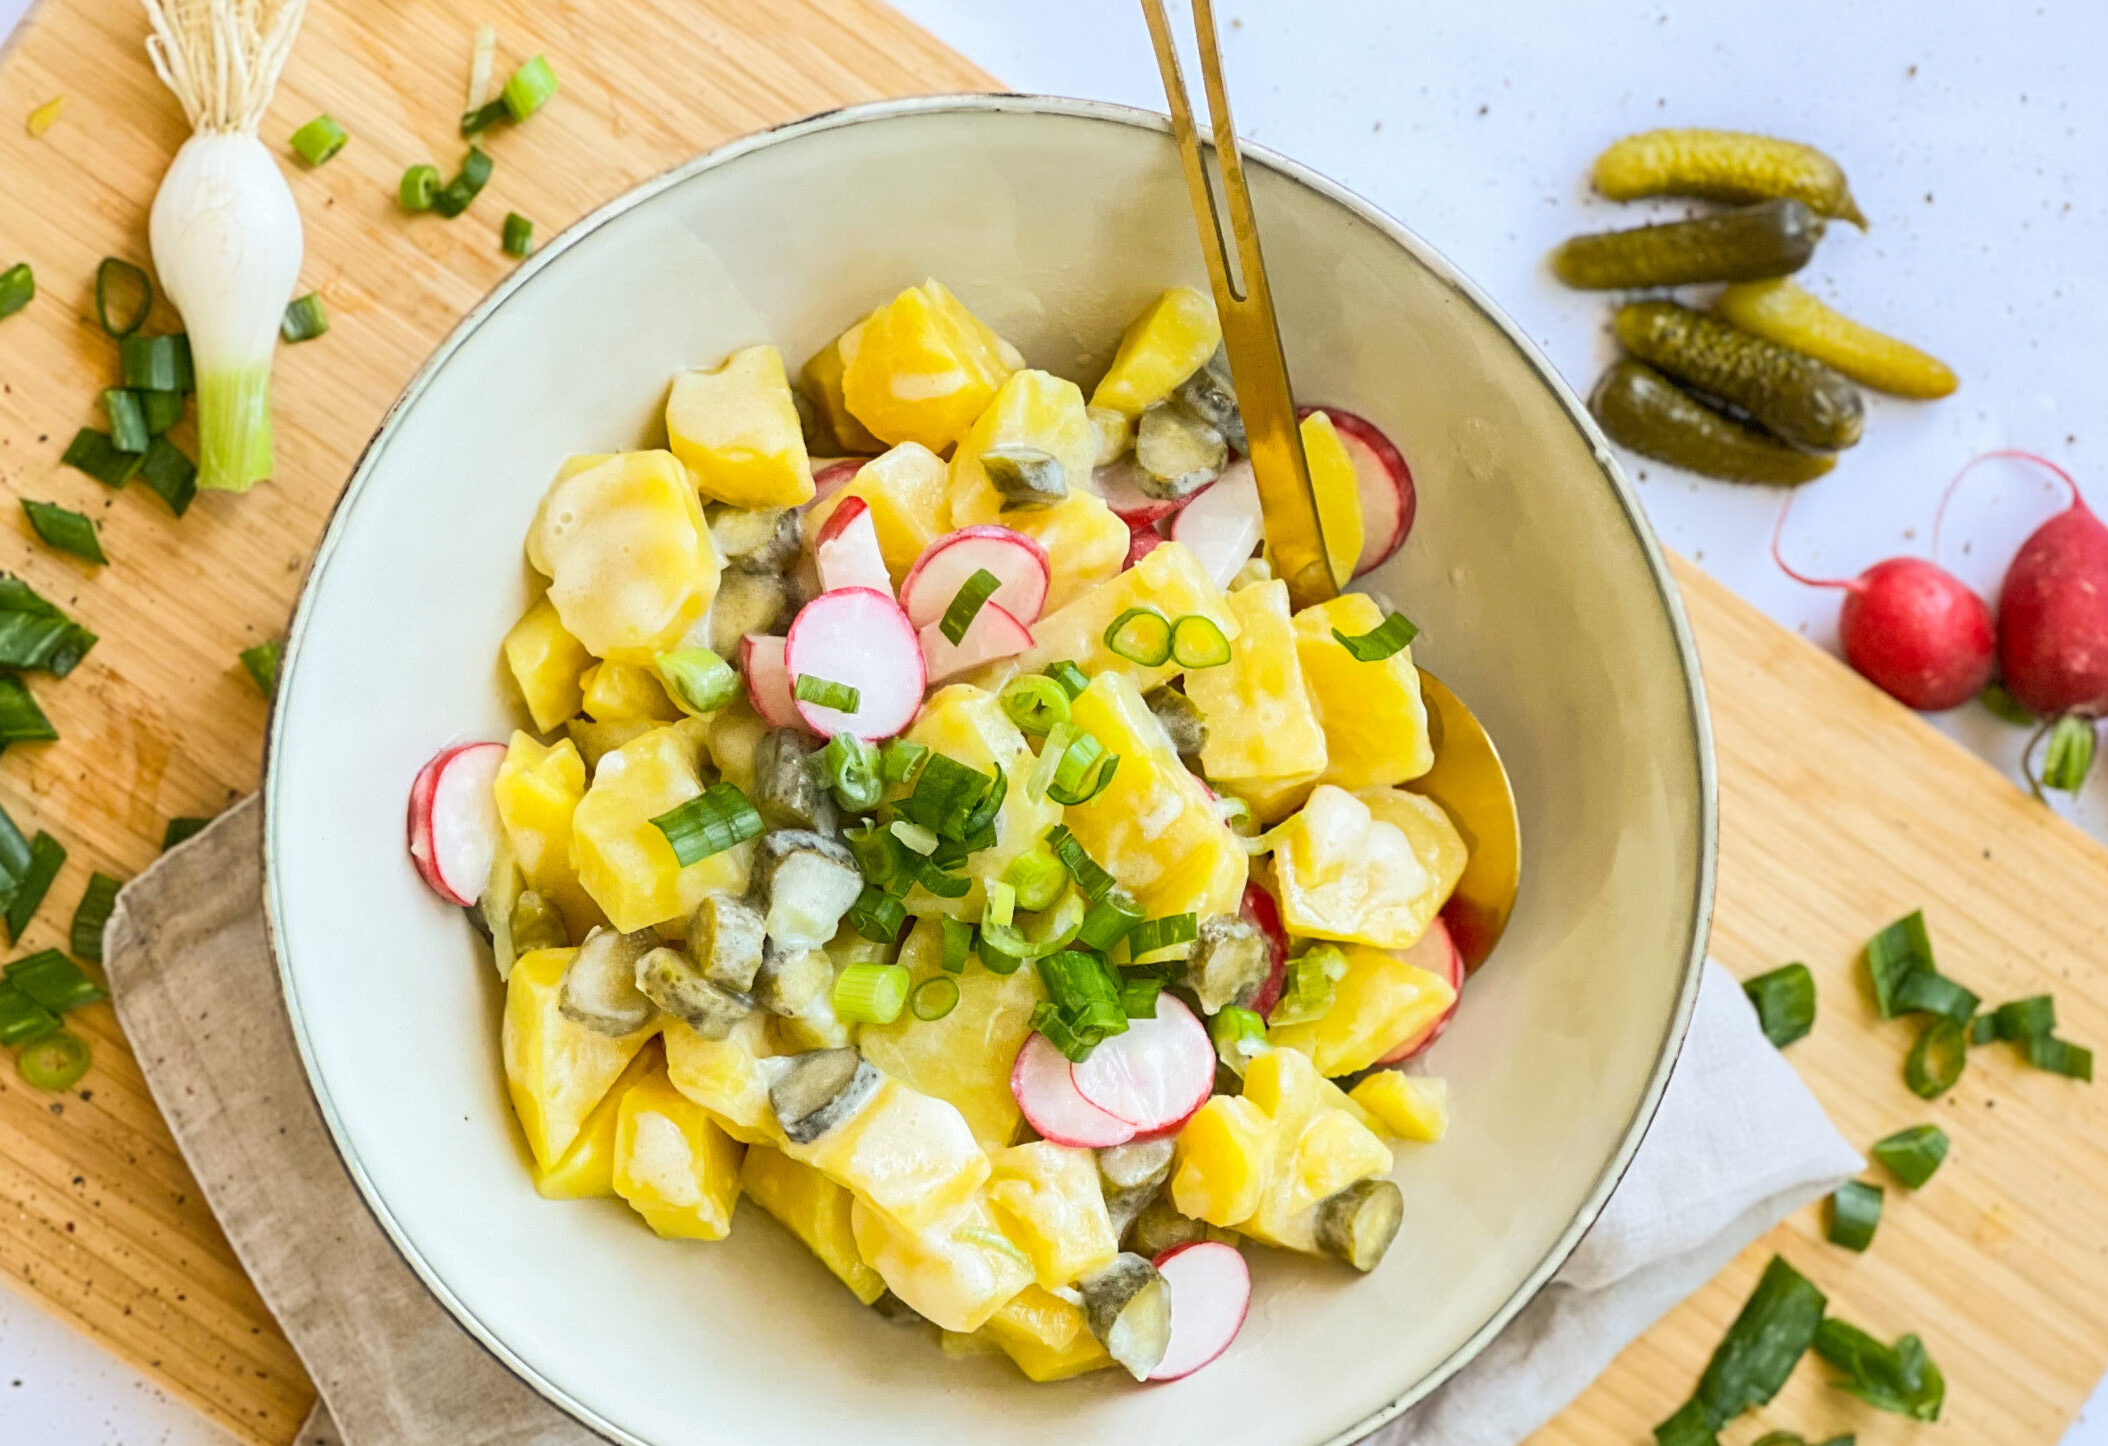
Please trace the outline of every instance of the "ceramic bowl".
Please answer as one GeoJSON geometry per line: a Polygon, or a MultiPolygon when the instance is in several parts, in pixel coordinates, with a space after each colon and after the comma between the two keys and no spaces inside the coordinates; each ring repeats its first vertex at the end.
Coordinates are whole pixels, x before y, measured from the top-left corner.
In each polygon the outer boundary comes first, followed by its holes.
{"type": "Polygon", "coordinates": [[[307,583],[290,639],[268,756],[268,899],[288,1007],[321,1109],[364,1196],[405,1257],[466,1328],[547,1397],[616,1441],[666,1446],[753,1440],[923,1446],[929,1442],[1207,1441],[1213,1446],[1304,1446],[1350,1440],[1419,1398],[1467,1360],[1550,1276],[1601,1208],[1655,1108],[1694,1000],[1712,886],[1714,780],[1696,659],[1675,591],[1630,488],[1576,399],[1517,329],[1422,240],[1332,182],[1256,147],[1247,156],[1297,395],[1365,413],[1397,440],[1419,482],[1419,518],[1405,550],[1365,583],[1395,599],[1424,629],[1414,654],[1472,704],[1503,748],[1522,808],[1525,886],[1510,931],[1427,1064],[1454,1090],[1450,1138],[1398,1154],[1408,1220],[1387,1261],[1366,1279],[1335,1265],[1255,1251],[1253,1312],[1228,1356],[1188,1382],[1145,1389],[1111,1373],[1035,1387],[1000,1359],[955,1360],[864,1308],[752,1205],[723,1244],[661,1242],[618,1200],[548,1203],[535,1194],[501,1083],[498,981],[462,917],[421,886],[404,851],[404,796],[416,768],[447,740],[506,736],[514,720],[497,644],[530,598],[520,546],[538,499],[564,456],[647,444],[672,371],[768,339],[796,364],[857,315],[927,276],[940,277],[1039,366],[1088,382],[1138,308],[1170,283],[1207,286],[1174,147],[1160,118],[1103,104],[988,95],[893,102],[836,112],[736,142],[629,193],[549,244],[469,316],[408,387],[358,466],[307,583]]]}

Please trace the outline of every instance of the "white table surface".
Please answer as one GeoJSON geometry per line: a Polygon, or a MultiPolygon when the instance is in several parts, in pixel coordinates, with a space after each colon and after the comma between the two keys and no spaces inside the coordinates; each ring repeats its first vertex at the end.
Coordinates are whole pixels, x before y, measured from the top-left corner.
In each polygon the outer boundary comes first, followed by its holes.
{"type": "MultiPolygon", "coordinates": [[[[1845,163],[1871,232],[1836,227],[1801,280],[1870,322],[1888,325],[1946,358],[1964,379],[1958,396],[1933,405],[1871,399],[1866,438],[1832,475],[1799,493],[1786,543],[1801,569],[1846,576],[1887,555],[1928,551],[1938,495],[1963,462],[1993,446],[2029,447],[2071,466],[2098,502],[2108,506],[2108,480],[2089,475],[2108,423],[2108,290],[2099,285],[2108,223],[2108,9],[2095,0],[1987,4],[1958,0],[1218,0],[1241,132],[1323,169],[1404,219],[1481,282],[1584,393],[1611,353],[1606,300],[1559,289],[1541,264],[1547,248],[1572,231],[1633,224],[1648,213],[1592,199],[1584,181],[1592,154],[1616,134],[1657,125],[1716,125],[1772,132],[1823,144],[1845,163]]],[[[88,1446],[224,1446],[218,1430],[11,1290],[0,1293],[0,1438],[88,1446]]],[[[1141,14],[1131,0],[894,0],[930,30],[1018,88],[1162,106],[1141,14]]],[[[1777,619],[1833,647],[1837,593],[1803,588],[1779,574],[1766,549],[1780,494],[1704,481],[1629,458],[1659,534],[1777,619]]],[[[1938,557],[1989,595],[2018,540],[2057,505],[2053,489],[2026,473],[1987,463],[1955,501],[1938,557]]],[[[2023,736],[1971,706],[1937,722],[2003,766],[2013,765],[2023,736]]],[[[2108,784],[2098,779],[2068,810],[2095,833],[2108,834],[2108,784]]],[[[2067,1446],[2108,1446],[2108,1396],[2101,1394],[2070,1435],[2067,1446]]],[[[10,28],[26,0],[0,0],[0,35],[10,28]]]]}

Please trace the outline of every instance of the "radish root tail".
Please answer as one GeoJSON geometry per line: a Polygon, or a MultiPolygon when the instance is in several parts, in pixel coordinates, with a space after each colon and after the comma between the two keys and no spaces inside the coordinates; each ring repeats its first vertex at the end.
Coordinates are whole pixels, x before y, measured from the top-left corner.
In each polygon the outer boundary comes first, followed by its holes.
{"type": "Polygon", "coordinates": [[[152,32],[145,43],[156,72],[183,106],[193,130],[255,134],[289,54],[308,0],[142,0],[152,32]]]}
{"type": "Polygon", "coordinates": [[[1783,530],[1797,493],[1791,493],[1781,507],[1775,522],[1770,543],[1770,551],[1776,566],[1790,578],[1807,586],[1851,590],[1854,585],[1853,580],[1813,578],[1798,571],[1786,562],[1781,552],[1781,539],[1783,530]]]}
{"type": "Polygon", "coordinates": [[[2062,467],[2046,458],[2023,449],[1999,448],[1982,453],[1965,464],[1952,478],[1944,491],[1937,511],[1931,540],[1935,561],[1939,555],[1941,532],[1947,510],[1961,483],[1979,464],[1992,459],[2019,460],[2037,465],[2051,472],[2068,487],[2073,504],[2082,502],[2082,494],[2074,478],[2062,467]]]}

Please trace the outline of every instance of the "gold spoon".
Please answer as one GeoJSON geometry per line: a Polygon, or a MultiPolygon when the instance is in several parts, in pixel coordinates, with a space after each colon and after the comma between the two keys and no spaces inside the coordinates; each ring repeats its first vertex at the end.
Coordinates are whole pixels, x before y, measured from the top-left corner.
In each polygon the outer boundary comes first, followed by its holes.
{"type": "MultiPolygon", "coordinates": [[[[1222,69],[1210,0],[1192,0],[1194,26],[1212,121],[1214,145],[1237,259],[1234,270],[1164,0],[1140,0],[1153,41],[1248,440],[1269,551],[1297,610],[1336,597],[1345,581],[1329,563],[1322,524],[1301,441],[1281,340],[1222,69]]],[[[1491,952],[1510,918],[1519,883],[1519,826],[1512,788],[1493,742],[1470,710],[1434,676],[1422,670],[1420,679],[1437,763],[1411,787],[1442,805],[1464,835],[1471,858],[1443,915],[1468,968],[1476,969],[1491,952]]]]}

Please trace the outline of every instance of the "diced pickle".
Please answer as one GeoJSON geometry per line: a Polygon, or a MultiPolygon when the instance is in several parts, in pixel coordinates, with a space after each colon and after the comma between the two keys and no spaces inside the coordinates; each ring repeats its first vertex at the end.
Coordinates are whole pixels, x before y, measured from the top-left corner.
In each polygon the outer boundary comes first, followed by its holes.
{"type": "Polygon", "coordinates": [[[1657,195],[1683,195],[1738,204],[1775,198],[1796,198],[1821,215],[1845,220],[1864,229],[1866,221],[1852,197],[1842,169],[1831,157],[1811,146],[1754,134],[1706,129],[1658,129],[1624,137],[1605,150],[1594,163],[1593,180],[1600,193],[1613,200],[1628,200],[1657,195]]]}
{"type": "Polygon", "coordinates": [[[636,962],[635,979],[639,991],[661,1010],[683,1022],[706,1040],[725,1040],[739,1023],[754,1011],[752,999],[725,988],[707,979],[687,956],[670,946],[651,949],[636,962]]]}
{"type": "Polygon", "coordinates": [[[833,962],[825,951],[820,949],[787,949],[768,942],[764,947],[761,962],[753,984],[755,1001],[771,1013],[784,1017],[798,1016],[831,989],[835,977],[833,962]]]}
{"type": "Polygon", "coordinates": [[[1745,330],[1821,361],[1860,383],[1888,393],[1915,398],[1938,398],[1952,393],[1959,384],[1953,371],[1937,358],[1842,315],[1791,281],[1781,279],[1734,284],[1726,288],[1714,304],[1720,314],[1745,330]]]}
{"type": "Polygon", "coordinates": [[[767,635],[785,625],[795,610],[792,586],[784,576],[757,572],[728,571],[724,576],[707,618],[707,644],[720,658],[737,659],[742,639],[748,635],[767,635]]]}
{"type": "Polygon", "coordinates": [[[766,824],[777,829],[807,829],[830,836],[838,830],[838,814],[832,796],[814,777],[808,763],[808,738],[792,728],[772,729],[755,749],[750,798],[766,824]]]}
{"type": "Polygon", "coordinates": [[[1221,434],[1230,447],[1241,453],[1249,451],[1248,440],[1232,381],[1226,353],[1219,347],[1209,361],[1181,384],[1174,394],[1178,402],[1221,434]]]}
{"type": "Polygon", "coordinates": [[[1206,1223],[1183,1215],[1172,1203],[1168,1195],[1160,1193],[1134,1217],[1124,1236],[1123,1248],[1153,1259],[1167,1250],[1208,1238],[1211,1232],[1206,1223]]]}
{"type": "Polygon", "coordinates": [[[1807,482],[1832,470],[1835,455],[1801,451],[1701,404],[1656,370],[1628,359],[1614,364],[1600,380],[1589,401],[1590,411],[1612,440],[1642,454],[1700,474],[1726,480],[1791,485],[1807,482]]]}
{"type": "Polygon", "coordinates": [[[564,947],[570,942],[562,913],[541,894],[530,889],[522,891],[514,902],[510,917],[511,942],[515,956],[539,949],[564,947]]]}
{"type": "Polygon", "coordinates": [[[1128,1189],[1159,1184],[1168,1179],[1175,1154],[1175,1138],[1167,1136],[1145,1141],[1133,1142],[1099,1149],[1096,1153],[1098,1169],[1109,1187],[1128,1189]]]}
{"type": "Polygon", "coordinates": [[[758,895],[767,900],[765,927],[769,939],[786,948],[818,948],[830,939],[864,887],[853,853],[840,841],[806,829],[778,829],[763,836],[756,858],[755,887],[758,895]]]}
{"type": "Polygon", "coordinates": [[[1069,489],[1062,461],[1044,450],[1020,445],[990,447],[979,454],[980,465],[1006,508],[1050,506],[1068,496],[1069,489]]]}
{"type": "Polygon", "coordinates": [[[1238,914],[1218,914],[1201,921],[1196,945],[1186,961],[1184,983],[1193,990],[1205,1013],[1212,1015],[1229,1005],[1248,1005],[1263,986],[1272,968],[1271,945],[1255,924],[1238,914]]]}
{"type": "Polygon", "coordinates": [[[705,977],[724,988],[742,992],[752,990],[763,957],[764,921],[759,909],[745,900],[725,893],[706,896],[689,921],[686,932],[687,951],[705,977]]]}
{"type": "Polygon", "coordinates": [[[1400,1188],[1388,1179],[1364,1179],[1330,1196],[1316,1207],[1316,1238],[1319,1249],[1364,1273],[1373,1270],[1390,1247],[1402,1224],[1403,1206],[1400,1188]]]}
{"type": "Polygon", "coordinates": [[[1207,726],[1199,710],[1183,692],[1167,684],[1148,690],[1143,699],[1181,757],[1191,759],[1202,752],[1207,738],[1207,726]]]}
{"type": "Polygon", "coordinates": [[[882,1077],[852,1048],[818,1050],[790,1057],[787,1065],[770,1086],[770,1101],[787,1139],[794,1144],[810,1144],[855,1114],[877,1089],[882,1077]]]}
{"type": "Polygon", "coordinates": [[[1803,202],[1789,199],[1766,202],[1689,220],[1571,238],[1552,253],[1551,264],[1556,275],[1569,286],[1585,289],[1620,289],[1670,286],[1716,281],[1742,281],[1789,275],[1806,264],[1822,234],[1823,223],[1803,202]]]}
{"type": "Polygon", "coordinates": [[[1137,1380],[1145,1380],[1162,1359],[1169,1342],[1172,1306],[1168,1284],[1149,1261],[1134,1253],[1122,1253],[1110,1264],[1079,1280],[1087,1325],[1110,1355],[1137,1380]]]}
{"type": "Polygon", "coordinates": [[[1137,485],[1148,495],[1171,501],[1185,497],[1217,478],[1227,460],[1227,445],[1222,433],[1175,401],[1158,402],[1144,410],[1137,426],[1135,448],[1137,485]]]}
{"type": "Polygon", "coordinates": [[[635,985],[635,965],[658,941],[649,929],[626,935],[607,928],[597,928],[585,939],[563,976],[560,1009],[566,1018],[610,1036],[628,1035],[649,1021],[653,1004],[635,985]]]}
{"type": "Polygon", "coordinates": [[[1718,318],[1668,301],[1645,301],[1622,307],[1614,324],[1619,341],[1633,356],[1692,388],[1733,405],[1781,439],[1810,449],[1839,450],[1858,442],[1863,424],[1863,402],[1852,382],[1823,363],[1752,334],[1718,318]]]}

